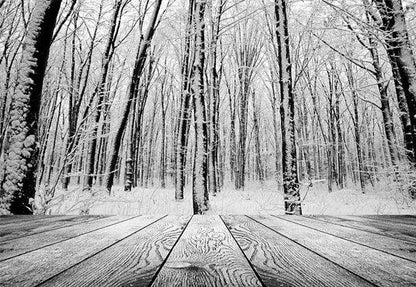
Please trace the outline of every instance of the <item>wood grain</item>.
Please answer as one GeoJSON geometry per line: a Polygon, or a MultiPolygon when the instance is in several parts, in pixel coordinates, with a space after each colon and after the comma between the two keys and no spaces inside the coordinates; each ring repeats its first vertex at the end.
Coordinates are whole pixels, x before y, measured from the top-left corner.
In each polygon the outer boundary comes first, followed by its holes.
{"type": "Polygon", "coordinates": [[[37,219],[30,221],[26,221],[14,223],[10,223],[2,226],[0,230],[0,242],[8,241],[27,236],[44,232],[77,224],[84,222],[97,220],[98,219],[103,218],[103,216],[95,215],[89,215],[87,216],[62,216],[58,217],[52,216],[47,218],[37,219]]]}
{"type": "Polygon", "coordinates": [[[279,218],[305,226],[323,232],[333,235],[376,249],[416,262],[416,243],[410,243],[406,241],[368,232],[338,225],[324,222],[301,216],[278,216],[279,218]]]}
{"type": "Polygon", "coordinates": [[[407,224],[412,226],[416,226],[416,215],[361,215],[359,216],[353,216],[356,217],[362,217],[366,218],[386,222],[384,221],[388,221],[396,223],[407,224]]]}
{"type": "Polygon", "coordinates": [[[41,285],[42,286],[72,286],[76,287],[89,286],[148,286],[155,274],[182,232],[190,218],[189,216],[185,217],[169,216],[159,221],[90,258],[62,273],[41,285]]]}
{"type": "Polygon", "coordinates": [[[261,283],[242,252],[221,220],[218,216],[199,216],[195,215],[186,229],[153,283],[152,286],[261,286],[261,283]]]}
{"type": "Polygon", "coordinates": [[[266,286],[292,286],[296,287],[313,286],[337,286],[341,287],[354,286],[375,286],[350,272],[323,258],[311,251],[284,237],[254,221],[245,216],[223,216],[222,218],[238,243],[255,268],[266,286]]]}
{"type": "Polygon", "coordinates": [[[1,262],[0,263],[0,286],[34,286],[52,277],[110,246],[122,240],[132,234],[161,218],[160,216],[140,216],[93,232],[56,244],[1,262]]]}
{"type": "Polygon", "coordinates": [[[255,216],[254,219],[269,227],[278,233],[288,237],[309,249],[332,261],[379,286],[416,286],[416,263],[367,247],[327,234],[274,217],[269,217],[255,216]]]}
{"type": "Polygon", "coordinates": [[[52,217],[58,218],[60,217],[64,217],[64,215],[56,215],[52,216],[46,215],[1,215],[0,218],[0,226],[3,225],[13,223],[20,223],[25,221],[29,221],[38,220],[48,219],[52,217]]]}
{"type": "Polygon", "coordinates": [[[79,224],[67,226],[63,228],[56,229],[11,240],[4,242],[0,242],[0,261],[8,259],[49,245],[76,237],[89,232],[106,227],[107,226],[117,223],[132,217],[104,217],[97,220],[89,220],[85,222],[80,222],[79,224]]]}
{"type": "Polygon", "coordinates": [[[415,230],[409,229],[408,226],[404,226],[400,224],[381,222],[364,218],[341,216],[306,216],[308,217],[330,223],[337,224],[342,226],[351,227],[356,229],[374,233],[377,234],[399,239],[414,243],[416,243],[416,234],[415,230]]]}

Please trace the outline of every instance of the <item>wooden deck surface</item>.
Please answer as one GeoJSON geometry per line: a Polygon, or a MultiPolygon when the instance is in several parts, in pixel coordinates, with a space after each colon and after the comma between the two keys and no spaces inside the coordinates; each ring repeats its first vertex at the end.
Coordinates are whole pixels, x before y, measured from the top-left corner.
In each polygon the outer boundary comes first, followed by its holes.
{"type": "Polygon", "coordinates": [[[130,217],[110,216],[41,216],[37,217],[21,216],[0,217],[0,286],[309,286],[416,286],[416,216],[224,216],[143,216],[130,217]]]}

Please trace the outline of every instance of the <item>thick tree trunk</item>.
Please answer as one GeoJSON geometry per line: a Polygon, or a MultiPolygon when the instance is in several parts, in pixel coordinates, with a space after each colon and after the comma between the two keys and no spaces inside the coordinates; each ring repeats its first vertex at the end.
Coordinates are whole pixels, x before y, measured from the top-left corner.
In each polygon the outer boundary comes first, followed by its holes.
{"type": "Polygon", "coordinates": [[[381,27],[384,32],[387,46],[387,51],[392,64],[393,70],[397,65],[397,69],[400,75],[401,84],[405,95],[412,127],[413,141],[413,154],[416,154],[416,144],[415,140],[416,130],[416,63],[409,37],[406,24],[405,16],[401,0],[375,0],[377,7],[382,19],[382,23],[381,27]]]}
{"type": "Polygon", "coordinates": [[[131,109],[131,104],[133,99],[137,94],[142,72],[146,61],[149,47],[155,31],[157,18],[159,13],[162,0],[157,0],[155,4],[154,10],[149,23],[148,29],[141,40],[136,57],[136,60],[129,88],[128,98],[121,115],[121,120],[117,129],[115,137],[109,153],[110,157],[106,172],[107,176],[106,181],[106,188],[110,194],[113,185],[116,168],[121,144],[124,132],[126,128],[129,113],[131,109]]]}
{"type": "Polygon", "coordinates": [[[275,2],[276,28],[276,34],[278,43],[279,73],[280,93],[282,98],[280,107],[281,119],[282,141],[282,158],[284,195],[285,207],[286,214],[302,214],[299,189],[299,183],[297,165],[294,116],[295,110],[294,94],[292,84],[292,66],[290,56],[290,47],[288,31],[286,0],[280,0],[275,2]]]}
{"type": "Polygon", "coordinates": [[[9,147],[5,164],[5,177],[0,193],[0,214],[29,214],[33,212],[30,206],[30,199],[34,197],[36,190],[36,176],[38,147],[37,128],[44,76],[49,55],[53,32],[61,3],[61,0],[38,0],[33,11],[24,42],[22,56],[22,64],[19,73],[19,83],[16,92],[13,96],[10,114],[10,124],[9,147]]]}
{"type": "Polygon", "coordinates": [[[205,61],[205,29],[204,19],[206,0],[196,0],[195,13],[195,25],[196,29],[195,34],[195,60],[193,66],[192,91],[194,99],[195,138],[195,145],[192,189],[193,195],[193,208],[194,214],[204,214],[209,208],[208,181],[208,126],[206,122],[206,114],[204,94],[204,77],[203,77],[205,61]]]}

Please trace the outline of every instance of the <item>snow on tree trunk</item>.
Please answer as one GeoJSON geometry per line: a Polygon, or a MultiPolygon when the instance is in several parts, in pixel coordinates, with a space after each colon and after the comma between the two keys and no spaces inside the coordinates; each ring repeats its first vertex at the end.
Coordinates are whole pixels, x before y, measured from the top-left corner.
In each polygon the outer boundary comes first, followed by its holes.
{"type": "Polygon", "coordinates": [[[182,86],[179,115],[177,129],[177,138],[175,166],[176,171],[175,180],[175,200],[184,200],[185,173],[188,141],[191,118],[191,112],[192,99],[190,93],[190,76],[193,59],[191,55],[191,41],[193,30],[193,25],[194,17],[193,15],[195,7],[195,0],[189,0],[188,15],[188,20],[186,28],[185,43],[185,48],[181,71],[182,77],[182,86]]]}
{"type": "Polygon", "coordinates": [[[37,128],[44,75],[47,64],[52,37],[61,2],[60,0],[37,0],[34,8],[23,45],[22,60],[19,72],[18,86],[12,100],[10,115],[9,147],[5,164],[5,177],[0,193],[0,214],[29,214],[33,212],[30,207],[30,199],[35,196],[38,147],[37,128]]]}
{"type": "Polygon", "coordinates": [[[281,116],[282,144],[282,157],[283,179],[285,210],[287,214],[302,214],[300,199],[296,149],[295,134],[294,110],[295,106],[294,101],[294,94],[292,84],[292,66],[290,56],[290,47],[288,31],[288,26],[286,4],[286,0],[280,0],[275,2],[276,28],[276,33],[278,45],[279,77],[281,100],[280,112],[281,116]]]}
{"type": "MultiPolygon", "coordinates": [[[[401,0],[376,0],[376,5],[381,16],[382,23],[381,28],[385,33],[385,39],[387,46],[387,51],[393,68],[397,67],[400,77],[401,82],[407,102],[410,119],[412,126],[413,139],[415,139],[416,131],[416,62],[413,53],[412,47],[410,42],[406,24],[405,16],[401,0]]],[[[416,152],[416,142],[413,140],[413,152],[416,152]]]]}
{"type": "Polygon", "coordinates": [[[154,34],[162,0],[158,0],[155,4],[152,16],[149,20],[149,25],[145,34],[142,36],[136,57],[136,60],[130,83],[128,98],[121,115],[121,121],[117,129],[115,137],[109,153],[110,157],[106,172],[107,176],[106,181],[106,188],[110,194],[112,188],[121,144],[124,132],[126,128],[128,119],[129,111],[130,113],[133,98],[137,95],[142,72],[147,58],[149,48],[154,34]]]}
{"type": "Polygon", "coordinates": [[[103,103],[105,96],[105,90],[107,78],[111,61],[113,57],[114,48],[115,44],[114,43],[117,37],[118,31],[116,28],[120,10],[121,10],[122,0],[118,0],[114,5],[113,9],[114,9],[106,46],[102,64],[100,80],[97,86],[93,96],[98,95],[97,104],[97,109],[94,114],[93,130],[91,135],[92,139],[89,148],[88,153],[89,157],[88,159],[85,186],[86,189],[91,189],[93,183],[95,170],[97,145],[98,145],[98,132],[99,124],[101,116],[103,109],[103,103]]]}
{"type": "Polygon", "coordinates": [[[193,183],[192,187],[193,197],[193,206],[194,214],[204,214],[209,208],[208,181],[208,129],[205,105],[204,92],[204,76],[205,54],[205,39],[204,32],[205,28],[204,19],[206,0],[197,0],[195,10],[195,25],[196,29],[195,34],[195,60],[193,65],[192,92],[194,99],[195,138],[194,166],[193,173],[193,183]]]}

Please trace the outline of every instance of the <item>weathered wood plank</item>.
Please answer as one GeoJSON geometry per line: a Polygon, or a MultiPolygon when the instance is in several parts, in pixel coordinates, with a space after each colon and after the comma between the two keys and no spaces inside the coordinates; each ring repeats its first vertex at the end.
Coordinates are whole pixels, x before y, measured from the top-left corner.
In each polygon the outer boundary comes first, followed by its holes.
{"type": "Polygon", "coordinates": [[[40,248],[47,246],[73,238],[108,226],[126,220],[132,217],[112,217],[106,217],[96,220],[91,220],[74,225],[67,226],[63,228],[56,229],[36,234],[30,235],[5,242],[0,242],[0,261],[1,261],[27,253],[40,248]]]}
{"type": "Polygon", "coordinates": [[[0,226],[3,225],[13,223],[21,223],[27,221],[39,220],[46,219],[53,217],[56,218],[63,217],[66,215],[56,215],[52,216],[48,215],[1,215],[0,218],[0,226]]]}
{"type": "MultiPolygon", "coordinates": [[[[340,218],[361,222],[365,224],[369,224],[371,226],[381,226],[381,228],[383,228],[387,230],[395,230],[413,237],[416,237],[416,224],[412,224],[401,222],[398,221],[400,220],[393,220],[386,217],[385,221],[380,218],[374,217],[375,218],[370,218],[370,216],[351,216],[343,215],[345,216],[340,216],[340,218]]],[[[416,223],[416,219],[415,221],[412,223],[416,223]]]]}
{"type": "Polygon", "coordinates": [[[333,287],[338,286],[342,287],[351,286],[375,286],[354,274],[309,250],[289,239],[244,216],[222,216],[225,223],[261,278],[263,283],[267,286],[292,286],[296,287],[311,286],[329,286],[333,287]]]}
{"type": "Polygon", "coordinates": [[[338,217],[330,216],[306,216],[314,219],[321,220],[325,222],[329,222],[334,224],[338,224],[342,226],[351,227],[356,229],[370,232],[399,239],[408,241],[414,243],[416,243],[415,231],[413,231],[401,225],[396,226],[395,224],[387,224],[367,219],[358,220],[355,218],[350,218],[343,216],[336,216],[338,217]]]}
{"type": "Polygon", "coordinates": [[[7,224],[1,227],[0,234],[0,242],[3,242],[27,236],[44,232],[77,224],[84,222],[97,220],[105,216],[93,215],[89,215],[87,216],[70,216],[56,217],[52,216],[48,218],[46,218],[30,221],[26,221],[17,223],[13,223],[7,224]]]}
{"type": "Polygon", "coordinates": [[[34,286],[50,278],[84,260],[100,252],[104,249],[120,241],[161,218],[160,216],[140,216],[102,229],[56,244],[7,260],[0,262],[0,286],[34,286]]]}
{"type": "Polygon", "coordinates": [[[403,224],[408,224],[412,226],[416,226],[416,215],[361,215],[353,216],[355,217],[362,217],[366,218],[386,222],[384,221],[388,221],[403,224]]]}
{"type": "Polygon", "coordinates": [[[327,234],[274,217],[268,217],[254,216],[253,219],[272,229],[278,233],[290,238],[309,249],[332,261],[379,286],[416,286],[416,263],[367,247],[327,234]]]}
{"type": "Polygon", "coordinates": [[[287,220],[294,223],[326,233],[348,240],[397,256],[409,260],[416,262],[416,243],[411,243],[406,241],[368,232],[325,222],[301,216],[277,216],[281,219],[287,220]]]}
{"type": "Polygon", "coordinates": [[[261,283],[247,260],[230,233],[218,216],[194,216],[181,237],[173,249],[166,262],[158,274],[152,286],[257,286],[261,286],[261,283]]]}
{"type": "Polygon", "coordinates": [[[131,236],[90,258],[45,282],[40,286],[72,286],[76,287],[83,286],[148,286],[155,274],[184,229],[190,217],[185,217],[169,216],[139,232],[131,236]]]}

